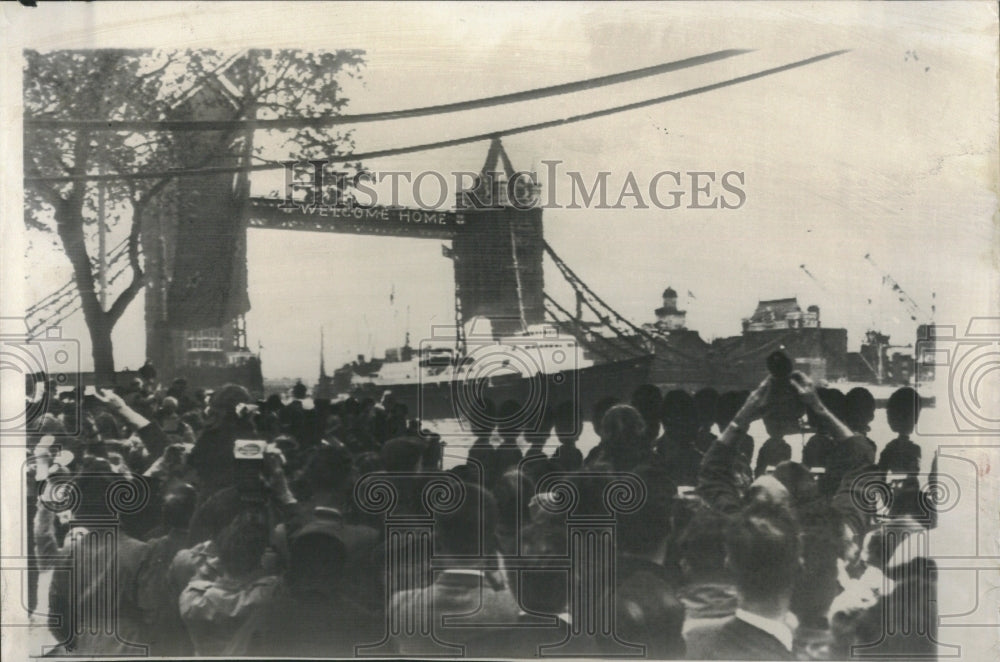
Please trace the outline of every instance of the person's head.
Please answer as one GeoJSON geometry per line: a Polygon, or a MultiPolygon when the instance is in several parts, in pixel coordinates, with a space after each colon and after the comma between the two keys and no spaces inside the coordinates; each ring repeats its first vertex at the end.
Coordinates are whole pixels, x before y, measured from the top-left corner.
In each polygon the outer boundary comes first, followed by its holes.
{"type": "Polygon", "coordinates": [[[766,506],[791,511],[793,504],[791,494],[781,481],[770,474],[762,474],[751,483],[744,496],[744,502],[751,506],[766,506]]]}
{"type": "Polygon", "coordinates": [[[639,446],[645,443],[645,423],[640,413],[630,405],[619,404],[611,407],[604,416],[601,423],[602,441],[612,448],[627,448],[639,446]]]}
{"type": "Polygon", "coordinates": [[[698,390],[693,396],[700,428],[706,430],[710,429],[717,417],[717,409],[720,398],[720,395],[716,389],[709,387],[698,390]]]}
{"type": "Polygon", "coordinates": [[[520,419],[523,409],[522,405],[516,400],[507,400],[502,403],[498,410],[498,428],[501,438],[506,441],[516,440],[521,431],[520,419]]]}
{"type": "Polygon", "coordinates": [[[438,552],[450,555],[484,555],[494,552],[496,543],[497,505],[492,495],[487,491],[475,485],[465,484],[465,495],[458,507],[448,512],[438,512],[434,513],[435,543],[438,552]]]}
{"type": "Polygon", "coordinates": [[[727,391],[719,396],[715,410],[715,421],[718,426],[720,431],[724,431],[733,419],[745,402],[750,393],[744,391],[727,391]]]}
{"type": "Polygon", "coordinates": [[[233,577],[244,577],[251,574],[260,567],[262,556],[266,550],[269,538],[269,532],[264,514],[256,509],[241,511],[218,535],[215,540],[219,561],[225,573],[233,577]]]}
{"type": "MultiPolygon", "coordinates": [[[[846,397],[840,390],[833,388],[818,388],[817,393],[821,402],[827,410],[831,413],[839,420],[844,422],[847,416],[847,410],[846,397]]],[[[810,426],[815,430],[826,431],[824,422],[815,413],[810,407],[807,411],[807,416],[810,426]]]]}
{"type": "Polygon", "coordinates": [[[529,503],[534,491],[534,481],[522,471],[517,468],[509,468],[497,480],[490,490],[496,504],[497,520],[497,526],[507,532],[511,532],[530,519],[529,503]]]}
{"type": "Polygon", "coordinates": [[[422,462],[425,450],[424,444],[418,439],[407,437],[398,437],[384,442],[381,451],[381,459],[385,470],[391,472],[418,472],[422,470],[422,462]]]}
{"type": "Polygon", "coordinates": [[[344,584],[344,568],[347,557],[346,546],[338,535],[341,530],[338,524],[322,521],[308,523],[300,530],[294,534],[289,542],[289,565],[285,577],[292,591],[325,592],[331,591],[344,584]]]}
{"type": "Polygon", "coordinates": [[[614,406],[619,404],[620,400],[612,396],[608,396],[602,398],[595,402],[591,409],[591,420],[594,430],[598,437],[602,437],[601,424],[606,413],[614,406]]]}
{"type": "Polygon", "coordinates": [[[645,487],[645,498],[637,510],[617,515],[617,539],[620,551],[660,562],[664,559],[659,557],[665,552],[667,540],[671,533],[671,520],[673,500],[677,493],[677,489],[662,468],[642,464],[633,471],[645,487]]]}
{"type": "Polygon", "coordinates": [[[496,425],[496,417],[497,415],[496,406],[493,400],[489,398],[484,398],[481,402],[481,406],[479,411],[474,412],[474,415],[469,416],[469,424],[474,435],[479,438],[489,437],[492,433],[496,425]]]}
{"type": "Polygon", "coordinates": [[[177,378],[172,381],[170,386],[167,391],[167,394],[174,397],[179,398],[185,393],[187,386],[187,381],[183,378],[177,378]]]}
{"type": "Polygon", "coordinates": [[[658,433],[660,422],[659,418],[662,399],[662,395],[658,387],[652,384],[643,384],[636,388],[631,397],[630,403],[640,414],[645,422],[648,435],[652,437],[658,433]]]}
{"type": "Polygon", "coordinates": [[[522,549],[524,553],[536,559],[531,569],[520,572],[519,596],[521,603],[526,610],[545,614],[558,614],[563,612],[567,606],[569,586],[567,571],[559,566],[560,558],[566,555],[566,527],[547,519],[540,522],[530,524],[522,530],[522,549]]]}
{"type": "Polygon", "coordinates": [[[182,483],[170,488],[163,498],[161,509],[161,520],[164,525],[176,529],[187,529],[194,512],[197,500],[196,491],[192,485],[186,483],[182,483]]]}
{"type": "Polygon", "coordinates": [[[725,535],[728,523],[727,516],[705,505],[699,505],[679,536],[677,545],[680,558],[680,567],[689,583],[720,578],[728,575],[726,564],[725,535]]]}
{"type": "Polygon", "coordinates": [[[190,427],[194,434],[196,435],[204,429],[205,425],[204,417],[199,410],[195,409],[187,412],[181,416],[181,420],[190,427]]]}
{"type": "Polygon", "coordinates": [[[567,400],[560,403],[554,408],[552,416],[553,428],[560,443],[565,444],[574,442],[578,439],[580,432],[576,404],[572,401],[567,400]]]}
{"type": "Polygon", "coordinates": [[[234,384],[226,384],[217,391],[213,393],[208,406],[208,414],[216,424],[237,419],[237,405],[254,402],[249,393],[244,387],[234,384]]]}
{"type": "Polygon", "coordinates": [[[685,391],[678,389],[667,392],[664,397],[661,408],[661,419],[666,434],[673,438],[683,440],[693,440],[698,430],[698,419],[696,405],[692,396],[685,391]]]}
{"type": "Polygon", "coordinates": [[[779,463],[772,474],[773,478],[781,482],[790,495],[792,505],[796,507],[802,504],[810,502],[819,496],[819,491],[813,474],[803,464],[787,460],[779,463]]]}
{"type": "Polygon", "coordinates": [[[754,505],[739,512],[730,521],[725,536],[726,564],[732,573],[742,601],[775,605],[789,599],[801,568],[801,551],[798,526],[789,512],[783,509],[764,505],[754,505]]]}
{"type": "Polygon", "coordinates": [[[814,628],[823,628],[830,605],[838,592],[838,559],[852,561],[854,547],[849,529],[839,511],[824,501],[815,501],[800,509],[799,518],[801,529],[803,571],[797,582],[790,607],[804,626],[814,628]]]}
{"type": "Polygon", "coordinates": [[[292,388],[292,397],[296,399],[304,399],[307,394],[307,388],[301,381],[297,381],[292,388]]]}
{"type": "Polygon", "coordinates": [[[313,449],[312,453],[304,469],[304,477],[314,492],[344,493],[353,475],[353,457],[345,445],[338,441],[322,443],[313,449]]]}
{"type": "Polygon", "coordinates": [[[170,416],[176,414],[178,409],[178,400],[170,395],[162,399],[159,410],[159,413],[164,416],[170,416]]]}
{"type": "Polygon", "coordinates": [[[921,407],[919,395],[915,390],[909,387],[903,387],[891,394],[888,400],[886,411],[888,423],[892,431],[902,435],[911,435],[918,420],[921,407]]]}
{"type": "Polygon", "coordinates": [[[107,517],[112,514],[109,505],[109,491],[113,483],[124,479],[114,469],[109,461],[104,458],[85,455],[74,463],[77,468],[74,474],[62,474],[60,482],[72,482],[75,486],[75,491],[78,495],[77,505],[72,513],[74,519],[83,522],[91,518],[107,517]]]}
{"type": "Polygon", "coordinates": [[[856,433],[866,431],[874,418],[875,408],[875,400],[873,395],[867,388],[857,387],[850,390],[845,396],[846,418],[843,422],[856,433]]]}
{"type": "Polygon", "coordinates": [[[107,412],[103,412],[96,415],[94,420],[97,428],[98,433],[102,439],[108,440],[121,439],[122,437],[118,424],[114,416],[107,412]]]}

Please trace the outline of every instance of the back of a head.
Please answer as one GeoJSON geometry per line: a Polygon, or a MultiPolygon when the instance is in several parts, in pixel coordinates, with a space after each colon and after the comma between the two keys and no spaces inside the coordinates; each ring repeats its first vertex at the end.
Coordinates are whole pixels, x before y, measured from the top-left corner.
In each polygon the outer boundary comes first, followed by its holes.
{"type": "Polygon", "coordinates": [[[715,421],[717,417],[717,409],[720,398],[720,395],[716,389],[709,387],[698,390],[693,396],[696,408],[697,416],[701,427],[706,428],[710,427],[715,421]]]}
{"type": "Polygon", "coordinates": [[[602,441],[607,443],[610,448],[638,446],[643,443],[645,431],[645,423],[640,413],[633,406],[620,404],[610,408],[604,416],[601,422],[602,441]]]}
{"type": "Polygon", "coordinates": [[[489,398],[484,398],[481,402],[481,404],[477,411],[471,412],[468,418],[471,430],[477,437],[488,436],[491,434],[496,425],[496,419],[497,415],[496,406],[493,400],[489,398]]]}
{"type": "Polygon", "coordinates": [[[845,423],[853,430],[859,430],[867,426],[874,419],[875,401],[873,394],[865,387],[856,387],[849,390],[845,397],[846,418],[845,423]]]}
{"type": "Polygon", "coordinates": [[[575,402],[567,400],[559,403],[553,410],[552,415],[552,422],[556,435],[561,439],[576,439],[579,435],[579,418],[577,414],[577,406],[575,402]]]}
{"type": "Polygon", "coordinates": [[[474,485],[465,484],[465,493],[459,506],[449,512],[436,512],[434,516],[436,552],[445,554],[478,556],[494,552],[497,517],[497,504],[490,492],[474,485]]]}
{"type": "Polygon", "coordinates": [[[698,507],[681,533],[678,540],[680,558],[686,570],[695,577],[716,575],[725,571],[725,535],[729,519],[726,515],[712,508],[703,505],[698,507]]]}
{"type": "Polygon", "coordinates": [[[788,460],[778,464],[773,473],[773,477],[782,483],[789,493],[794,507],[811,501],[819,496],[818,487],[812,473],[802,464],[788,460]]]}
{"type": "Polygon", "coordinates": [[[490,489],[497,509],[497,524],[503,528],[511,530],[529,519],[528,507],[531,497],[534,492],[534,482],[527,476],[525,472],[516,467],[511,467],[498,477],[490,489]]]}
{"type": "Polygon", "coordinates": [[[522,531],[521,539],[523,552],[535,559],[530,570],[521,573],[519,598],[526,611],[547,614],[557,614],[563,612],[568,600],[568,575],[560,563],[566,552],[566,528],[549,519],[526,526],[522,531]]]}
{"type": "Polygon", "coordinates": [[[418,470],[425,450],[424,445],[420,440],[408,437],[398,437],[385,442],[381,450],[381,458],[385,470],[391,472],[413,472],[418,470]]]}
{"type": "Polygon", "coordinates": [[[888,400],[886,410],[888,424],[893,431],[899,434],[911,434],[918,420],[921,407],[919,395],[915,390],[909,387],[903,387],[892,393],[888,400]]]}
{"type": "Polygon", "coordinates": [[[334,441],[321,444],[314,449],[305,469],[305,477],[315,490],[337,491],[345,486],[352,474],[353,458],[350,452],[345,445],[338,441],[334,441]]]}
{"type": "Polygon", "coordinates": [[[238,577],[246,576],[258,568],[269,541],[269,531],[264,513],[256,509],[241,511],[218,535],[215,540],[220,563],[227,574],[238,577]]]}
{"type": "Polygon", "coordinates": [[[162,524],[172,528],[187,529],[197,504],[197,492],[191,484],[183,483],[170,488],[164,497],[161,509],[162,524]]]}
{"type": "Polygon", "coordinates": [[[524,409],[518,401],[514,400],[507,400],[502,403],[498,409],[497,416],[498,429],[501,437],[506,438],[516,438],[521,431],[522,423],[521,416],[524,409]]]}
{"type": "Polygon", "coordinates": [[[619,399],[611,396],[607,396],[600,399],[594,403],[591,409],[591,420],[595,430],[600,437],[601,435],[600,425],[606,413],[614,406],[620,403],[619,399]]]}
{"type": "Polygon", "coordinates": [[[802,624],[808,627],[824,627],[831,603],[838,592],[838,559],[845,555],[847,526],[840,512],[824,500],[817,500],[799,509],[798,519],[801,527],[803,569],[792,597],[791,608],[802,624]]]}
{"type": "Polygon", "coordinates": [[[108,440],[121,439],[122,437],[120,430],[114,416],[106,412],[98,413],[94,420],[97,430],[103,440],[108,440]]]}
{"type": "Polygon", "coordinates": [[[771,600],[790,593],[799,574],[801,552],[798,526],[789,512],[783,509],[765,505],[754,505],[739,512],[731,519],[725,535],[725,544],[728,566],[732,572],[739,590],[750,600],[771,600]]]}
{"type": "Polygon", "coordinates": [[[306,396],[308,391],[306,386],[299,380],[292,388],[292,397],[298,399],[304,399],[306,396]]]}
{"type": "Polygon", "coordinates": [[[692,437],[698,430],[698,420],[696,404],[692,396],[685,391],[678,389],[668,392],[664,397],[661,409],[661,420],[667,433],[680,438],[692,437]]]}
{"type": "Polygon", "coordinates": [[[209,411],[217,422],[235,416],[236,407],[240,404],[253,402],[253,399],[247,389],[242,386],[234,384],[226,384],[212,394],[209,404],[209,411]]]}
{"type": "Polygon", "coordinates": [[[78,463],[78,469],[71,482],[76,485],[76,490],[79,495],[78,505],[73,512],[74,519],[83,520],[92,517],[106,517],[110,514],[108,490],[114,482],[127,480],[122,476],[114,472],[108,460],[98,457],[85,456],[78,463]]]}
{"type": "Polygon", "coordinates": [[[658,422],[662,399],[662,395],[659,388],[652,384],[643,384],[636,388],[631,397],[630,403],[640,414],[647,423],[647,425],[658,422]]]}

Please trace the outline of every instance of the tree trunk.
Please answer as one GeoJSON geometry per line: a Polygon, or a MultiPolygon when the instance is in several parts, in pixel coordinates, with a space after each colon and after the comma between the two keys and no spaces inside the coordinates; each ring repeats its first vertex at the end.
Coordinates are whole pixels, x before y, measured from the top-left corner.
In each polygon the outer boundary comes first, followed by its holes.
{"type": "Polygon", "coordinates": [[[76,206],[71,198],[59,206],[56,212],[56,217],[58,233],[62,241],[64,250],[72,265],[77,292],[80,297],[82,308],[91,339],[96,383],[100,385],[113,385],[115,378],[115,371],[111,333],[113,325],[100,304],[95,288],[95,281],[86,247],[83,228],[84,224],[81,206],[76,206]]]}
{"type": "Polygon", "coordinates": [[[112,328],[103,313],[92,322],[87,319],[92,346],[92,355],[94,364],[95,384],[99,387],[107,387],[115,385],[115,367],[111,334],[112,328]]]}

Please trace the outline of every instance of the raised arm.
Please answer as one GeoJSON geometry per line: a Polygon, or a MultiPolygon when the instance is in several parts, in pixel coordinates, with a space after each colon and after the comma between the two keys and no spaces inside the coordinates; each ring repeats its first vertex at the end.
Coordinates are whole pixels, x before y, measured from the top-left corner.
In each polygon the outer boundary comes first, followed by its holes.
{"type": "Polygon", "coordinates": [[[826,422],[833,434],[835,440],[842,441],[854,436],[853,431],[828,410],[821,400],[811,379],[802,372],[797,371],[790,374],[790,382],[797,392],[802,402],[815,412],[818,417],[826,422]]]}
{"type": "Polygon", "coordinates": [[[133,426],[149,452],[150,456],[154,461],[161,456],[164,448],[168,445],[169,441],[158,425],[150,421],[127,405],[121,397],[109,389],[99,389],[96,397],[110,408],[119,416],[124,419],[133,426]]]}

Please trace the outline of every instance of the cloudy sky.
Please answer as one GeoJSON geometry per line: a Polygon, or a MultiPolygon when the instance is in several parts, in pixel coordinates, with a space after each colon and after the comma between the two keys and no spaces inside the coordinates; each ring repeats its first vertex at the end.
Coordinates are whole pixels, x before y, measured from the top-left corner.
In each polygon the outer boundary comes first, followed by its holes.
{"type": "MultiPolygon", "coordinates": [[[[522,125],[670,94],[833,51],[849,52],[802,68],[669,103],[503,140],[516,168],[531,169],[554,158],[589,181],[605,170],[615,196],[630,171],[641,184],[661,171],[743,171],[746,203],[738,209],[553,209],[544,211],[546,240],[598,294],[636,322],[649,321],[667,284],[681,292],[690,325],[708,338],[737,334],[759,299],[793,296],[821,307],[824,325],[847,327],[852,350],[874,324],[902,345],[912,341],[916,323],[882,284],[888,272],[927,313],[936,305],[936,321],[964,325],[970,316],[997,313],[997,159],[996,6],[979,2],[935,4],[870,3],[514,4],[186,4],[42,6],[49,20],[26,20],[23,8],[7,5],[0,12],[15,38],[5,53],[7,99],[19,99],[19,48],[131,47],[365,49],[364,83],[348,87],[349,112],[367,112],[443,103],[573,81],[734,47],[754,52],[691,69],[589,92],[448,116],[362,125],[355,134],[359,151],[433,141],[522,125]],[[863,259],[870,252],[877,269],[863,259]]],[[[328,363],[400,342],[407,325],[414,340],[452,319],[452,263],[442,257],[439,241],[250,230],[250,344],[263,346],[265,376],[316,378],[319,328],[325,326],[328,363]]],[[[23,304],[30,304],[69,278],[69,265],[48,239],[21,231],[20,197],[5,200],[6,251],[17,263],[29,241],[26,281],[23,304]]],[[[372,171],[477,170],[486,154],[486,142],[364,163],[372,171]]],[[[130,309],[114,334],[118,366],[138,366],[144,355],[142,299],[130,309]]],[[[546,290],[569,307],[573,298],[552,264],[546,264],[546,290]]],[[[66,322],[66,334],[85,337],[81,318],[66,322]]],[[[253,186],[267,194],[278,182],[261,174],[253,186]]],[[[89,367],[89,343],[83,341],[83,365],[89,367]]],[[[7,260],[5,278],[18,266],[7,260]]],[[[566,180],[556,187],[567,198],[566,180]]]]}

